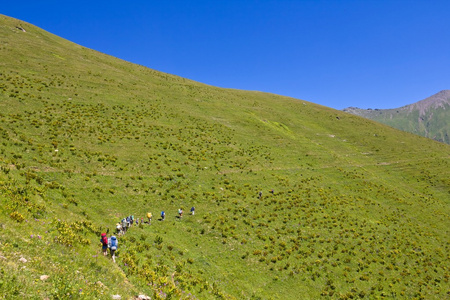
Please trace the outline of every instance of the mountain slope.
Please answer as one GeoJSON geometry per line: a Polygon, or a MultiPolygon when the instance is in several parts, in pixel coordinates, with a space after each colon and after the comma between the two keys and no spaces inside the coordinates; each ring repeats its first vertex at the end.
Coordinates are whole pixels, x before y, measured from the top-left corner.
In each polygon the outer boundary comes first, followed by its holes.
{"type": "Polygon", "coordinates": [[[270,94],[217,88],[129,63],[74,44],[24,22],[0,15],[0,204],[0,295],[4,298],[92,298],[109,299],[118,293],[124,300],[142,293],[157,299],[316,299],[321,296],[336,298],[388,297],[445,298],[448,292],[449,266],[449,240],[450,146],[396,130],[375,122],[308,102],[270,94]],[[114,231],[115,223],[127,215],[144,218],[149,210],[155,215],[152,225],[134,226],[119,241],[117,264],[102,255],[98,244],[100,232],[114,231]],[[187,211],[194,205],[197,213],[177,218],[178,207],[187,211]],[[156,218],[163,209],[167,215],[165,222],[156,218]]]}
{"type": "Polygon", "coordinates": [[[427,137],[450,145],[450,90],[444,90],[434,95],[415,103],[394,109],[368,109],[366,110],[353,107],[344,109],[344,111],[380,122],[401,130],[427,137]]]}

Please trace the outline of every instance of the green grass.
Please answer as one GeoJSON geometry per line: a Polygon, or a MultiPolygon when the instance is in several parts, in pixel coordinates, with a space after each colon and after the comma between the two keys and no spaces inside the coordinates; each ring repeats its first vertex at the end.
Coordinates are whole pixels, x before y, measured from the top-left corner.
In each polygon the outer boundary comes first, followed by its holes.
{"type": "Polygon", "coordinates": [[[224,299],[410,298],[441,299],[448,296],[449,262],[450,146],[399,131],[377,123],[308,102],[270,94],[216,88],[128,63],[73,44],[26,23],[20,22],[27,32],[16,29],[17,20],[0,16],[0,37],[0,167],[0,298],[105,298],[119,293],[123,299],[143,293],[153,298],[224,299]],[[116,222],[129,214],[144,218],[149,210],[155,215],[152,226],[133,227],[119,242],[117,264],[102,256],[98,241],[100,232],[112,231],[116,222]],[[188,212],[191,206],[197,207],[195,216],[176,217],[179,206],[188,212]],[[164,223],[156,220],[161,210],[167,211],[164,223]],[[40,275],[50,275],[48,280],[40,280],[40,275]]]}

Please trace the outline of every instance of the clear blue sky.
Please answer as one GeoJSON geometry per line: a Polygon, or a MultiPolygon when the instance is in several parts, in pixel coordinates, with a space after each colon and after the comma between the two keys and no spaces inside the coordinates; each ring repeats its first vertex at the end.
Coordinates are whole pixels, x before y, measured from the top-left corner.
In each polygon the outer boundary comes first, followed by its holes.
{"type": "Polygon", "coordinates": [[[264,91],[293,97],[340,109],[350,106],[365,108],[395,108],[421,100],[444,89],[450,89],[450,1],[432,0],[424,1],[408,0],[296,0],[240,0],[217,0],[79,1],[24,1],[2,1],[0,13],[26,21],[73,42],[131,62],[219,87],[264,91]]]}

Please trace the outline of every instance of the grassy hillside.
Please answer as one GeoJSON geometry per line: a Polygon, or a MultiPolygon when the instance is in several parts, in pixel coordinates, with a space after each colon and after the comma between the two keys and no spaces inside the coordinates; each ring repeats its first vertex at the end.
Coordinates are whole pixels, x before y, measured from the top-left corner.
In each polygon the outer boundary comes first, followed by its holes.
{"type": "Polygon", "coordinates": [[[415,103],[398,108],[392,109],[361,109],[352,107],[343,110],[344,111],[376,121],[393,127],[405,131],[433,139],[445,143],[450,144],[450,90],[444,90],[428,98],[415,103]]]}
{"type": "Polygon", "coordinates": [[[0,298],[91,298],[109,299],[120,294],[123,300],[142,293],[157,299],[225,299],[412,298],[441,299],[449,296],[450,146],[396,130],[369,120],[304,101],[263,93],[216,88],[132,64],[76,45],[24,22],[0,15],[0,298]],[[130,214],[143,219],[149,210],[157,217],[163,209],[167,214],[166,220],[131,228],[125,236],[119,238],[119,250],[116,264],[100,253],[99,236],[101,232],[112,232],[117,221],[130,214]],[[178,207],[188,212],[191,206],[196,206],[196,214],[176,218],[178,207]]]}

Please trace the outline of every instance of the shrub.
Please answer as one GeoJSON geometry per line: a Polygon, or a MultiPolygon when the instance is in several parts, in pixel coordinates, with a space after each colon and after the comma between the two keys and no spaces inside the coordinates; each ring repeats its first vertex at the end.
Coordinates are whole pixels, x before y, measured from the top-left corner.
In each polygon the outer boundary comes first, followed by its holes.
{"type": "Polygon", "coordinates": [[[14,213],[13,211],[10,215],[10,217],[14,220],[18,222],[22,222],[25,218],[24,216],[16,211],[14,213]]]}

